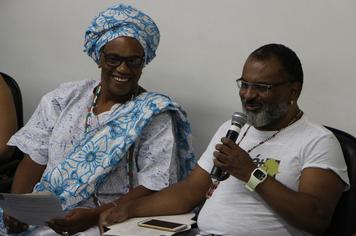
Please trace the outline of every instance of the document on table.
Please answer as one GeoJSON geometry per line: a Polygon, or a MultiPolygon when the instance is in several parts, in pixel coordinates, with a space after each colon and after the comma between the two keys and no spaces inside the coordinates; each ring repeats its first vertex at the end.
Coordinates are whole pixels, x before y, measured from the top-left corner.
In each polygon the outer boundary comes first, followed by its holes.
{"type": "Polygon", "coordinates": [[[46,222],[51,219],[58,218],[63,218],[65,214],[62,209],[60,201],[52,193],[46,192],[39,193],[21,194],[16,194],[0,193],[0,207],[9,215],[17,219],[22,222],[26,223],[30,225],[46,225],[46,222]]]}
{"type": "Polygon", "coordinates": [[[146,228],[138,226],[137,223],[145,219],[151,218],[156,219],[166,220],[179,223],[187,224],[189,226],[184,231],[190,229],[190,226],[196,221],[190,220],[194,217],[194,213],[186,213],[188,214],[173,215],[161,216],[145,217],[131,218],[124,222],[110,226],[109,225],[110,230],[104,233],[104,236],[133,236],[131,235],[140,236],[165,236],[174,235],[176,232],[171,232],[154,229],[146,228]]]}

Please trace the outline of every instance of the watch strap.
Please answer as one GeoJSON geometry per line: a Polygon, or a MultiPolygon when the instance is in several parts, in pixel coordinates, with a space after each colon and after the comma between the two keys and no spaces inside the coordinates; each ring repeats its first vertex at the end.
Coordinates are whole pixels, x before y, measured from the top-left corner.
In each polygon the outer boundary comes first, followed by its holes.
{"type": "Polygon", "coordinates": [[[266,171],[263,169],[259,167],[257,168],[255,168],[251,174],[251,175],[248,181],[245,185],[246,188],[251,191],[254,191],[257,186],[261,183],[265,181],[268,175],[266,171]]]}

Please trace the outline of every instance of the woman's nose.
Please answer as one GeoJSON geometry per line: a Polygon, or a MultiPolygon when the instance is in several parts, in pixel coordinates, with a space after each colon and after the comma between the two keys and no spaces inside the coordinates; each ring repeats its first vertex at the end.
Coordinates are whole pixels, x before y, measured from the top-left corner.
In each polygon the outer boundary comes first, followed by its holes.
{"type": "Polygon", "coordinates": [[[116,71],[121,72],[126,72],[130,71],[130,68],[127,66],[126,61],[123,60],[115,69],[116,71]]]}

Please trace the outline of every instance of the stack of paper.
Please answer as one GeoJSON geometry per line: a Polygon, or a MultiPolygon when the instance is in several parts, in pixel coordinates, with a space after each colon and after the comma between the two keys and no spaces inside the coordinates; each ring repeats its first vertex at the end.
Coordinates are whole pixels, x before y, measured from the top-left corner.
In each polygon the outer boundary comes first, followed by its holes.
{"type": "Polygon", "coordinates": [[[52,219],[57,218],[63,218],[65,213],[62,209],[60,201],[52,194],[48,192],[43,193],[17,194],[0,193],[0,207],[9,215],[24,223],[31,225],[46,225],[46,222],[52,219]]]}

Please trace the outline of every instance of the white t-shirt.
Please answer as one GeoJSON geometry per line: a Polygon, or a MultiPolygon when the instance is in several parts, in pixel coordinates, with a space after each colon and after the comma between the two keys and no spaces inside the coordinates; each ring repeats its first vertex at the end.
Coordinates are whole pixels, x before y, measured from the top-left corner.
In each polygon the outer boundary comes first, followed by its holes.
{"type": "MultiPolygon", "coordinates": [[[[334,171],[345,183],[349,184],[346,166],[340,145],[334,135],[324,127],[311,121],[304,115],[301,119],[284,129],[273,138],[254,149],[250,153],[251,158],[259,167],[264,163],[268,168],[267,173],[292,190],[298,191],[299,178],[303,169],[309,167],[317,167],[334,171]]],[[[241,235],[246,236],[259,235],[270,236],[297,235],[309,235],[309,234],[293,227],[273,211],[256,192],[251,192],[244,187],[245,183],[232,176],[221,182],[211,198],[207,199],[198,217],[198,226],[203,234],[241,235]]],[[[198,162],[199,166],[210,173],[213,166],[213,154],[216,145],[226,134],[232,121],[227,121],[217,131],[206,150],[198,162]]],[[[260,142],[273,135],[276,131],[260,131],[251,126],[240,145],[242,149],[248,150],[260,142]]],[[[236,142],[241,139],[242,134],[246,131],[248,125],[244,125],[236,142]]]]}

